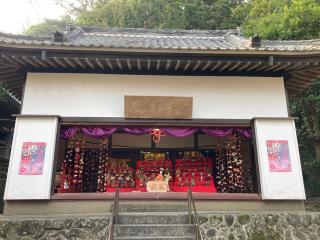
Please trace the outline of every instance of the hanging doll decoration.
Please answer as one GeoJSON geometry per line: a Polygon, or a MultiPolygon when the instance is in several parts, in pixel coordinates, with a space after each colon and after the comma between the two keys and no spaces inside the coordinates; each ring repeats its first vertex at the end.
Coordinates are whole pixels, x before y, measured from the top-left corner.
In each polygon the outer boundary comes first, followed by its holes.
{"type": "Polygon", "coordinates": [[[216,176],[217,184],[217,188],[219,192],[227,192],[227,185],[228,185],[226,161],[224,152],[222,147],[219,143],[217,149],[216,165],[216,169],[217,171],[216,176]]]}
{"type": "Polygon", "coordinates": [[[75,187],[76,192],[82,192],[83,175],[84,161],[84,155],[85,151],[84,148],[85,142],[84,138],[82,139],[80,139],[76,140],[75,147],[74,165],[74,169],[73,173],[72,182],[75,187]]]}
{"type": "Polygon", "coordinates": [[[245,190],[244,186],[243,167],[243,161],[241,157],[240,150],[241,152],[240,140],[239,136],[235,133],[232,137],[232,139],[231,143],[228,143],[226,151],[227,168],[228,184],[228,192],[244,192],[245,190]]]}
{"type": "Polygon", "coordinates": [[[71,185],[72,183],[71,178],[73,169],[74,157],[74,146],[73,148],[74,143],[73,139],[69,139],[71,140],[67,141],[67,147],[65,155],[65,157],[61,166],[61,184],[60,188],[64,191],[68,191],[67,192],[71,191],[71,185]]]}
{"type": "Polygon", "coordinates": [[[104,139],[99,146],[99,163],[98,167],[97,186],[97,191],[100,192],[104,192],[106,187],[106,165],[109,158],[108,154],[107,145],[107,141],[104,139]]]}

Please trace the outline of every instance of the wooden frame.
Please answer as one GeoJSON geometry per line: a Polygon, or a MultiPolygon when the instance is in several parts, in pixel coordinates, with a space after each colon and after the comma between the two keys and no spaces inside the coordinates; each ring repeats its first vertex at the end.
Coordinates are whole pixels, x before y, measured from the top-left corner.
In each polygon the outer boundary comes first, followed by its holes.
{"type": "MultiPolygon", "coordinates": [[[[121,200],[151,200],[149,199],[158,200],[187,200],[188,196],[187,197],[187,192],[174,192],[160,193],[138,192],[119,192],[121,200]]],[[[216,193],[194,192],[193,195],[195,200],[248,200],[246,201],[255,200],[262,200],[260,194],[256,193],[216,193]]],[[[105,193],[57,193],[50,198],[53,200],[113,200],[116,193],[103,192],[105,193]]]]}
{"type": "MultiPolygon", "coordinates": [[[[181,120],[163,119],[159,120],[151,119],[129,119],[121,118],[79,117],[62,117],[60,120],[60,126],[69,125],[105,125],[122,126],[126,125],[137,126],[147,125],[158,126],[195,126],[202,127],[200,126],[217,127],[251,127],[253,130],[253,119],[201,119],[181,120]]],[[[258,193],[215,193],[197,192],[193,193],[195,200],[226,200],[257,201],[261,201],[259,177],[259,173],[257,171],[257,181],[258,193]]],[[[186,200],[188,197],[186,192],[148,193],[150,192],[120,192],[120,198],[124,200],[186,200]]],[[[101,193],[54,193],[51,197],[52,200],[113,200],[116,193],[106,192],[101,193]]],[[[253,140],[254,151],[256,151],[255,141],[253,140]]],[[[255,163],[257,167],[257,160],[255,156],[255,163]]]]}

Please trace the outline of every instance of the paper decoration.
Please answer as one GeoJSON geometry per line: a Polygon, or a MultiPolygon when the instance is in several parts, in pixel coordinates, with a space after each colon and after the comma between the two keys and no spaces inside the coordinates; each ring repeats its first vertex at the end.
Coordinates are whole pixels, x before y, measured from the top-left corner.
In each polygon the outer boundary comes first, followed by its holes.
{"type": "Polygon", "coordinates": [[[150,132],[150,136],[151,135],[154,137],[152,138],[155,143],[159,143],[160,142],[160,138],[166,135],[161,129],[160,129],[154,128],[156,129],[152,129],[150,132]]]}
{"type": "Polygon", "coordinates": [[[268,157],[269,165],[269,171],[274,172],[290,172],[291,170],[291,165],[289,152],[288,141],[286,140],[266,140],[268,157]]]}
{"type": "Polygon", "coordinates": [[[42,175],[43,173],[44,158],[45,156],[46,144],[45,142],[24,142],[22,148],[21,158],[20,162],[19,173],[21,175],[42,175]]]}

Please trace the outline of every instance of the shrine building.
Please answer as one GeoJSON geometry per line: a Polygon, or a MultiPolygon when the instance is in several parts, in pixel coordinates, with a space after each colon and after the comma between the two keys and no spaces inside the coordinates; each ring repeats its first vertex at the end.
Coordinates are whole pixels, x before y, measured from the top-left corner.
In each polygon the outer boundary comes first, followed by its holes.
{"type": "Polygon", "coordinates": [[[111,206],[118,188],[120,202],[143,204],[153,202],[171,203],[186,202],[189,187],[199,211],[304,210],[305,193],[294,118],[290,116],[288,105],[290,99],[309,87],[320,74],[320,41],[266,41],[257,36],[246,38],[237,30],[198,31],[194,30],[161,30],[81,27],[71,27],[65,32],[46,37],[35,37],[0,33],[0,83],[21,108],[20,114],[16,115],[16,121],[4,199],[4,214],[9,215],[76,213],[104,213],[111,206]]]}

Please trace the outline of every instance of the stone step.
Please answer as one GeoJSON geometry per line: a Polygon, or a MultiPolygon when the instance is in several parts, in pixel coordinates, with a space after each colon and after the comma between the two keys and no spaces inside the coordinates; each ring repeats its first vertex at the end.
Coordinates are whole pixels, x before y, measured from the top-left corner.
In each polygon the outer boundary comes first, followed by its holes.
{"type": "MultiPolygon", "coordinates": [[[[182,203],[184,204],[120,204],[119,207],[119,212],[187,212],[188,210],[187,203],[182,203]]],[[[111,206],[111,209],[113,209],[113,206],[111,206]]]]}
{"type": "Polygon", "coordinates": [[[121,224],[188,224],[188,214],[185,212],[135,212],[131,212],[129,213],[119,213],[118,219],[118,223],[121,224]]]}
{"type": "Polygon", "coordinates": [[[173,236],[191,236],[195,234],[195,229],[194,225],[190,224],[127,224],[123,225],[115,225],[114,231],[114,235],[118,237],[149,237],[149,236],[153,237],[162,236],[160,237],[173,236]]]}
{"type": "Polygon", "coordinates": [[[113,239],[118,240],[196,240],[196,237],[192,235],[188,236],[149,236],[145,237],[143,236],[139,236],[131,237],[133,236],[125,237],[116,237],[113,239]]]}

